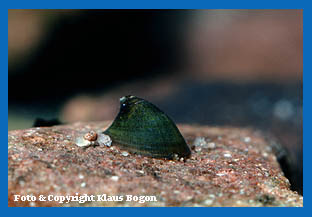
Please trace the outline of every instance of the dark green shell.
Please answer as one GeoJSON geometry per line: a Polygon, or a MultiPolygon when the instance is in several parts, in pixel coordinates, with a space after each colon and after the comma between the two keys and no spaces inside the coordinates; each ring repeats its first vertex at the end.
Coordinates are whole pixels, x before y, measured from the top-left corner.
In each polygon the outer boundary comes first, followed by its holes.
{"type": "Polygon", "coordinates": [[[143,99],[133,96],[125,96],[120,99],[120,111],[113,123],[104,133],[110,136],[113,142],[117,143],[120,146],[131,152],[153,157],[158,158],[167,158],[172,159],[176,154],[179,157],[186,157],[191,154],[190,150],[183,137],[174,123],[168,116],[155,106],[143,99]]]}

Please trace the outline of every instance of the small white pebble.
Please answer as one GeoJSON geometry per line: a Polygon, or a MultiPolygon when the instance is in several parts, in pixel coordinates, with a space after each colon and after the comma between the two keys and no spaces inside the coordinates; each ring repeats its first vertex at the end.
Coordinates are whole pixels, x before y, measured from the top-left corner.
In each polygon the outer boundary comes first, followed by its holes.
{"type": "Polygon", "coordinates": [[[32,135],[35,131],[31,129],[32,130],[27,130],[29,131],[23,134],[24,137],[28,137],[32,136],[32,135]]]}
{"type": "Polygon", "coordinates": [[[174,190],[173,193],[175,194],[179,194],[181,192],[177,190],[174,190]]]}
{"type": "Polygon", "coordinates": [[[142,170],[137,170],[138,173],[143,174],[144,174],[144,171],[142,170]]]}
{"type": "Polygon", "coordinates": [[[112,142],[111,138],[107,135],[102,133],[98,133],[98,136],[97,141],[100,146],[105,146],[110,147],[112,143],[112,142]]]}
{"type": "Polygon", "coordinates": [[[81,174],[80,173],[78,177],[80,178],[78,179],[83,179],[85,177],[81,174]]]}
{"type": "Polygon", "coordinates": [[[271,146],[267,146],[265,149],[267,150],[265,151],[271,152],[272,151],[272,147],[271,146]]]}
{"type": "Polygon", "coordinates": [[[81,182],[81,186],[83,189],[86,185],[86,183],[84,181],[82,184],[81,182]]]}
{"type": "Polygon", "coordinates": [[[85,138],[79,137],[76,139],[76,145],[80,147],[85,147],[91,145],[91,142],[87,140],[83,139],[85,138]]]}
{"type": "Polygon", "coordinates": [[[222,176],[227,175],[223,173],[217,173],[216,175],[221,177],[222,176]]]}
{"type": "Polygon", "coordinates": [[[36,206],[35,202],[31,202],[28,204],[32,207],[35,207],[36,206]]]}
{"type": "Polygon", "coordinates": [[[203,137],[196,137],[196,138],[193,143],[194,146],[202,146],[206,144],[205,138],[203,137]]]}
{"type": "Polygon", "coordinates": [[[197,146],[196,148],[195,146],[195,152],[201,152],[202,150],[202,148],[197,146]]]}
{"type": "Polygon", "coordinates": [[[199,195],[202,193],[200,192],[202,191],[196,190],[193,192],[199,195]]]}
{"type": "Polygon", "coordinates": [[[214,199],[215,197],[215,195],[214,194],[210,194],[207,196],[214,199]]]}
{"type": "Polygon", "coordinates": [[[251,138],[249,137],[245,137],[244,140],[244,142],[249,143],[251,140],[251,138]]]}
{"type": "Polygon", "coordinates": [[[194,196],[186,196],[185,200],[188,201],[194,198],[192,197],[194,196]]]}
{"type": "Polygon", "coordinates": [[[112,180],[117,182],[119,179],[119,177],[117,176],[112,176],[111,179],[112,180]]]}
{"type": "Polygon", "coordinates": [[[126,157],[130,154],[128,152],[124,151],[120,154],[123,156],[126,157]]]}
{"type": "Polygon", "coordinates": [[[239,200],[238,201],[237,199],[236,204],[240,205],[244,203],[243,202],[239,200]]]}
{"type": "Polygon", "coordinates": [[[213,204],[213,200],[209,199],[208,199],[204,201],[203,204],[209,206],[213,204]]]}
{"type": "Polygon", "coordinates": [[[179,160],[179,158],[178,154],[174,154],[172,158],[172,160],[177,160],[175,161],[179,160]]]}
{"type": "Polygon", "coordinates": [[[38,151],[42,151],[42,149],[40,148],[38,148],[38,151]]]}
{"type": "Polygon", "coordinates": [[[233,156],[229,153],[225,153],[223,156],[227,158],[229,158],[233,156]]]}
{"type": "Polygon", "coordinates": [[[289,200],[288,198],[286,202],[289,202],[294,201],[294,198],[289,198],[289,200]]]}
{"type": "Polygon", "coordinates": [[[268,158],[268,153],[267,152],[263,152],[262,155],[262,156],[266,158],[267,156],[268,158]]]}
{"type": "Polygon", "coordinates": [[[22,188],[23,186],[24,188],[25,182],[21,180],[20,182],[19,180],[19,184],[22,188]]]}
{"type": "Polygon", "coordinates": [[[207,148],[212,149],[214,149],[216,146],[216,144],[212,142],[210,142],[207,144],[207,148]]]}

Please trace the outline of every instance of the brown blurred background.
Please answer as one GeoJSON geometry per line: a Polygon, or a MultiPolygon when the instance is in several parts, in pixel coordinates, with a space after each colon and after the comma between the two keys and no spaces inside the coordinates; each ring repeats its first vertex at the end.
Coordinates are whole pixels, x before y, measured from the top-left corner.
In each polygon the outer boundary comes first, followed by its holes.
{"type": "Polygon", "coordinates": [[[52,119],[57,118],[63,122],[98,120],[112,120],[118,112],[119,97],[130,94],[148,99],[157,105],[179,123],[239,126],[259,129],[275,137],[286,150],[281,152],[280,162],[294,189],[302,193],[302,115],[303,27],[302,10],[9,10],[8,48],[9,60],[9,130],[28,128],[32,126],[36,118],[52,119]]]}

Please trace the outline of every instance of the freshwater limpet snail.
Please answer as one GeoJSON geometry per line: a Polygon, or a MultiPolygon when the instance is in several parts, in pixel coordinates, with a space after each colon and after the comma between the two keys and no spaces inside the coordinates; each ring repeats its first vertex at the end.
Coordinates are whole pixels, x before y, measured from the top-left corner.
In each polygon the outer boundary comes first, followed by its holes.
{"type": "Polygon", "coordinates": [[[166,158],[171,159],[177,155],[180,157],[188,157],[191,153],[191,152],[183,137],[174,123],[168,116],[154,105],[143,99],[133,96],[125,96],[120,99],[120,110],[117,116],[109,128],[103,132],[104,134],[109,135],[113,141],[119,146],[133,153],[159,158],[166,158]]]}

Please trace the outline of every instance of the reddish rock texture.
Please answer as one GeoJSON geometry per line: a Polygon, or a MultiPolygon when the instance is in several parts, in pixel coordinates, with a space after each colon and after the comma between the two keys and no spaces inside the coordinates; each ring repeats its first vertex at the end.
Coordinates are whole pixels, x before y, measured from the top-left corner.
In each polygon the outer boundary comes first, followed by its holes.
{"type": "Polygon", "coordinates": [[[9,206],[303,206],[303,197],[289,189],[289,182],[284,176],[269,143],[260,132],[248,129],[182,125],[178,127],[192,149],[192,156],[188,159],[177,161],[144,157],[126,152],[113,145],[109,147],[91,146],[86,148],[78,147],[75,143],[76,139],[91,130],[99,131],[104,130],[110,122],[90,122],[43,128],[35,128],[24,130],[10,131],[8,137],[8,198],[9,206]],[[40,195],[46,196],[53,195],[77,195],[94,195],[96,200],[97,195],[118,196],[124,196],[122,201],[94,201],[83,203],[74,202],[62,203],[52,201],[14,202],[14,195],[33,195],[38,199],[40,195]],[[147,196],[156,196],[157,201],[141,203],[133,201],[126,201],[126,195],[147,196]]]}

